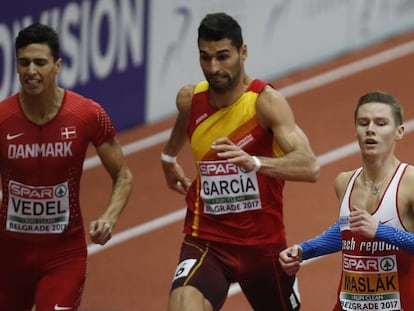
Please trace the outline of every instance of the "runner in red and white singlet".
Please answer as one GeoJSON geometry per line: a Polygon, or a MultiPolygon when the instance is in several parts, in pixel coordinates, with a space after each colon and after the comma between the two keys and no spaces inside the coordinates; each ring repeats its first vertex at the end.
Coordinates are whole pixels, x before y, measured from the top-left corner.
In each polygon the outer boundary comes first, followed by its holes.
{"type": "Polygon", "coordinates": [[[342,251],[342,271],[337,300],[334,310],[359,311],[381,310],[388,311],[403,311],[414,310],[414,301],[411,296],[414,288],[414,192],[411,188],[414,183],[414,167],[405,163],[401,163],[395,155],[396,142],[404,137],[403,108],[396,96],[380,91],[372,91],[360,96],[354,112],[355,128],[362,159],[362,166],[356,169],[339,173],[335,180],[335,191],[340,204],[339,220],[324,232],[312,239],[288,248],[280,253],[280,262],[284,270],[289,274],[295,274],[299,270],[301,261],[336,252],[342,251]]]}

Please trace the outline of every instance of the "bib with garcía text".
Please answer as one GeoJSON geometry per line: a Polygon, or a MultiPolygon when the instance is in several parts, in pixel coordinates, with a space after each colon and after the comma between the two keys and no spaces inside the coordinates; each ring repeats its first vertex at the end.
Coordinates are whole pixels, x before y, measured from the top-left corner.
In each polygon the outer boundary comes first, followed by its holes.
{"type": "Polygon", "coordinates": [[[261,209],[261,202],[259,192],[259,187],[256,172],[245,172],[236,165],[225,160],[217,161],[201,161],[197,162],[201,181],[201,191],[200,195],[205,205],[204,210],[205,214],[219,215],[231,213],[239,213],[254,210],[261,209]]]}
{"type": "Polygon", "coordinates": [[[69,194],[67,181],[58,185],[46,186],[33,186],[27,185],[14,181],[10,181],[8,186],[9,194],[8,201],[7,230],[15,232],[37,234],[51,234],[62,233],[68,225],[70,213],[69,202],[69,194]]]}

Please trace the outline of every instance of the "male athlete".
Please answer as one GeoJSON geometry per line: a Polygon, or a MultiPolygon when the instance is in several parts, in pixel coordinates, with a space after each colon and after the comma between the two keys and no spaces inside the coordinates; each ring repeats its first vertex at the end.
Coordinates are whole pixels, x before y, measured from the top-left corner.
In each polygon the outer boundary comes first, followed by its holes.
{"type": "Polygon", "coordinates": [[[288,248],[280,253],[280,262],[287,273],[293,275],[298,271],[302,260],[342,251],[342,274],[338,289],[337,302],[333,311],[347,310],[352,311],[381,310],[385,311],[406,310],[414,310],[414,301],[412,295],[414,288],[414,194],[413,190],[414,178],[414,167],[399,160],[395,154],[396,143],[404,137],[403,107],[397,98],[391,94],[380,91],[372,91],[361,96],[354,111],[355,128],[361,154],[362,162],[361,166],[355,169],[339,173],[335,180],[335,188],[340,204],[338,221],[322,234],[310,240],[288,248]]]}
{"type": "Polygon", "coordinates": [[[0,244],[2,248],[0,259],[0,311],[30,311],[33,305],[40,311],[78,310],[86,276],[87,251],[83,223],[79,201],[80,182],[85,154],[90,143],[94,145],[103,164],[112,179],[113,188],[108,206],[99,218],[90,224],[89,234],[92,241],[103,245],[110,239],[112,230],[127,203],[132,187],[132,175],[124,159],[110,118],[99,104],[76,93],[63,89],[56,84],[56,77],[61,68],[62,60],[59,55],[59,42],[57,33],[49,27],[41,24],[33,24],[20,31],[15,42],[17,69],[21,85],[21,91],[0,102],[0,168],[3,196],[0,212],[0,244]]]}
{"type": "Polygon", "coordinates": [[[206,15],[198,27],[198,44],[200,64],[207,81],[182,87],[177,96],[178,115],[170,138],[161,155],[163,171],[170,188],[186,195],[187,211],[184,227],[185,235],[176,272],[174,276],[168,307],[168,311],[206,311],[219,310],[224,303],[231,283],[238,282],[254,311],[279,310],[299,310],[300,302],[294,287],[295,278],[284,273],[277,260],[278,254],[286,245],[283,217],[283,191],[285,180],[314,182],[318,179],[319,167],[306,136],[295,121],[293,113],[286,99],[268,84],[247,74],[244,69],[244,62],[247,56],[247,46],[243,41],[240,24],[226,13],[215,13],[206,15]],[[190,142],[197,168],[197,178],[191,183],[175,159],[188,138],[190,142]]]}

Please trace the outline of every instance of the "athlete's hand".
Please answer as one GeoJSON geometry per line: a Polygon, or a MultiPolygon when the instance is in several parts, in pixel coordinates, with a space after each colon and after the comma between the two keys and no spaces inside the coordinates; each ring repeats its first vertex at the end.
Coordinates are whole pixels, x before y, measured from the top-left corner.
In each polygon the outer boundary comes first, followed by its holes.
{"type": "Polygon", "coordinates": [[[302,248],[298,245],[294,245],[280,252],[279,257],[279,261],[283,269],[288,275],[292,275],[296,274],[299,270],[301,265],[302,259],[302,248]]]}
{"type": "Polygon", "coordinates": [[[233,163],[241,168],[247,172],[251,171],[256,167],[256,163],[252,156],[247,153],[239,146],[233,143],[228,137],[223,137],[218,139],[213,142],[211,148],[216,151],[218,156],[224,160],[228,160],[231,163],[233,163]]]}
{"type": "Polygon", "coordinates": [[[163,161],[162,162],[162,166],[167,183],[170,189],[174,190],[182,194],[186,194],[189,187],[190,187],[191,183],[191,179],[190,179],[184,175],[184,172],[181,166],[177,163],[170,163],[163,161]]]}
{"type": "Polygon", "coordinates": [[[368,238],[374,238],[379,224],[378,220],[376,219],[370,214],[366,211],[361,209],[354,205],[350,213],[349,219],[350,231],[358,233],[368,238]]]}
{"type": "Polygon", "coordinates": [[[89,231],[89,235],[92,241],[93,242],[97,244],[103,245],[105,244],[111,239],[112,235],[112,228],[113,226],[109,220],[103,219],[99,219],[91,222],[90,225],[89,231]]]}

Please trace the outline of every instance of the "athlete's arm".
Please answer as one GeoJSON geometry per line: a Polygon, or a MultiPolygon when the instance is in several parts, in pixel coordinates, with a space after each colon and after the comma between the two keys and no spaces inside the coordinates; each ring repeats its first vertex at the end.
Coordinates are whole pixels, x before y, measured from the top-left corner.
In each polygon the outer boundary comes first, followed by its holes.
{"type": "Polygon", "coordinates": [[[293,112],[285,98],[279,92],[267,85],[259,96],[256,102],[257,119],[260,125],[267,130],[272,131],[275,142],[279,145],[282,150],[284,155],[280,157],[267,157],[259,156],[255,160],[254,154],[250,155],[225,137],[215,141],[213,147],[218,152],[217,154],[247,171],[256,169],[262,174],[274,177],[278,177],[285,180],[314,182],[318,179],[320,167],[305,134],[302,130],[295,122],[293,112]]]}
{"type": "Polygon", "coordinates": [[[285,272],[289,275],[294,275],[300,268],[300,263],[304,260],[329,254],[337,252],[342,249],[342,240],[340,230],[339,223],[337,222],[320,235],[314,238],[302,243],[294,245],[282,251],[279,255],[279,261],[285,272]]]}
{"type": "Polygon", "coordinates": [[[353,210],[351,211],[349,220],[350,224],[350,229],[366,237],[378,239],[399,247],[399,248],[411,253],[414,254],[414,233],[412,232],[414,228],[414,193],[412,190],[412,185],[414,182],[414,170],[412,166],[408,166],[398,189],[398,202],[399,216],[407,231],[403,230],[381,223],[367,211],[360,209],[356,206],[352,206],[353,210]]]}
{"type": "Polygon", "coordinates": [[[350,228],[353,232],[357,232],[359,234],[368,238],[373,238],[378,239],[399,247],[399,248],[414,254],[414,233],[405,231],[392,227],[388,225],[382,224],[374,217],[364,210],[359,209],[355,206],[354,206],[349,218],[350,228]]]}
{"type": "Polygon", "coordinates": [[[112,185],[112,193],[108,207],[106,209],[99,219],[91,222],[89,234],[93,242],[99,244],[105,244],[111,237],[112,229],[117,222],[128,201],[133,185],[133,176],[124,158],[121,147],[116,137],[115,137],[96,148],[98,154],[105,168],[111,177],[113,182],[112,185]]]}
{"type": "Polygon", "coordinates": [[[379,224],[374,238],[381,240],[399,247],[399,248],[404,250],[414,255],[414,233],[405,231],[389,226],[383,224],[379,224]]]}
{"type": "MultiPolygon", "coordinates": [[[[342,239],[340,227],[338,222],[334,224],[322,233],[314,238],[307,241],[299,244],[302,252],[302,260],[304,260],[329,254],[337,252],[342,250],[342,239]]],[[[344,195],[349,178],[352,176],[352,171],[348,172],[342,172],[337,175],[335,179],[334,186],[335,193],[337,197],[339,202],[341,202],[344,195]]]]}
{"type": "Polygon", "coordinates": [[[404,224],[404,228],[408,231],[401,230],[384,224],[379,223],[376,229],[375,238],[394,245],[414,255],[414,193],[412,190],[412,186],[414,182],[414,167],[410,164],[406,170],[400,183],[398,191],[398,207],[400,220],[404,224]]]}
{"type": "Polygon", "coordinates": [[[299,244],[302,250],[302,260],[304,260],[329,254],[337,252],[342,250],[342,239],[339,225],[339,221],[334,224],[321,234],[316,237],[305,242],[299,244]]]}
{"type": "Polygon", "coordinates": [[[262,127],[272,131],[275,141],[281,148],[285,155],[278,158],[264,158],[260,157],[261,163],[260,173],[281,178],[286,180],[301,181],[316,181],[319,175],[320,168],[316,158],[312,150],[307,137],[300,127],[296,123],[292,109],[284,97],[277,91],[269,86],[267,86],[258,98],[256,107],[258,120],[262,127]]]}
{"type": "MultiPolygon", "coordinates": [[[[187,129],[189,121],[191,105],[191,100],[194,88],[194,85],[188,85],[181,88],[177,95],[176,103],[178,114],[169,139],[163,150],[163,154],[175,159],[187,141],[187,129]]],[[[183,169],[175,160],[169,161],[162,160],[161,163],[168,187],[182,194],[186,193],[191,183],[191,179],[185,176],[183,169]]]]}

